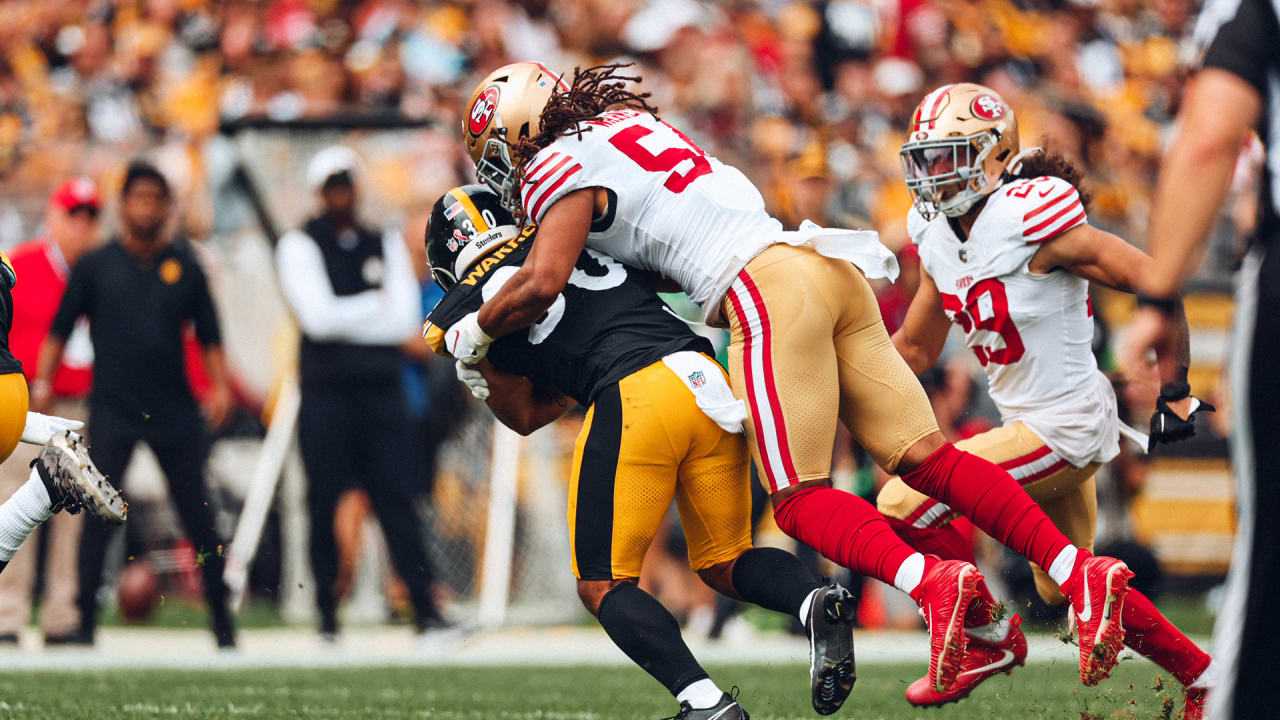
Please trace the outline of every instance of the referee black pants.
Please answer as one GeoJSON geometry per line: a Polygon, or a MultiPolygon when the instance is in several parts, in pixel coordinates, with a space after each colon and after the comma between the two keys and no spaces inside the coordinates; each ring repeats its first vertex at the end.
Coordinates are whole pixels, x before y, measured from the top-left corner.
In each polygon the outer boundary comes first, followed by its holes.
{"type": "Polygon", "coordinates": [[[316,600],[324,632],[336,631],[336,599],[333,590],[339,568],[334,530],[334,514],[339,495],[345,490],[356,486],[367,491],[385,536],[394,567],[407,586],[420,628],[440,618],[430,596],[431,568],[427,555],[422,522],[416,511],[414,480],[419,477],[402,390],[399,383],[369,387],[337,383],[303,385],[298,428],[300,448],[309,482],[308,501],[310,516],[310,554],[316,586],[316,600]]]}
{"type": "MultiPolygon", "coordinates": [[[[220,550],[222,541],[217,534],[208,501],[204,475],[208,451],[208,436],[199,416],[176,423],[166,423],[162,432],[145,432],[113,423],[91,411],[89,426],[92,458],[99,469],[121,490],[125,490],[124,474],[137,443],[142,440],[151,448],[166,478],[170,495],[183,527],[201,561],[205,597],[210,607],[220,642],[230,641],[230,624],[227,612],[227,589],[223,580],[224,560],[220,550]]],[[[78,603],[81,613],[81,631],[90,639],[97,624],[98,592],[101,586],[106,550],[116,528],[100,522],[86,522],[81,536],[78,603]]]]}
{"type": "Polygon", "coordinates": [[[1276,664],[1273,618],[1269,611],[1280,597],[1280,525],[1274,515],[1280,504],[1280,250],[1275,249],[1280,238],[1273,238],[1272,250],[1265,254],[1257,271],[1256,305],[1250,307],[1251,261],[1246,261],[1237,313],[1254,312],[1254,318],[1241,317],[1242,328],[1253,332],[1240,337],[1233,351],[1248,361],[1247,387],[1236,381],[1236,402],[1241,405],[1235,415],[1233,464],[1237,475],[1239,534],[1215,644],[1216,660],[1223,664],[1222,698],[1210,704],[1222,710],[1214,719],[1251,720],[1276,716],[1276,704],[1273,686],[1276,664]]]}

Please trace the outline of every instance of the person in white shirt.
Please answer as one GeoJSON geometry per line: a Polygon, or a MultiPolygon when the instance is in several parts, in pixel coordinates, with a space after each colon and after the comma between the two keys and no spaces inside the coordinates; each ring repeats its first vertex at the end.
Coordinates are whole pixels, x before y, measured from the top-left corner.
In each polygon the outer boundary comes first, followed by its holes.
{"type": "Polygon", "coordinates": [[[366,489],[386,537],[393,564],[408,588],[419,632],[446,625],[430,596],[431,566],[425,551],[421,521],[415,511],[414,463],[403,387],[404,357],[402,346],[417,339],[422,310],[418,286],[404,241],[397,232],[378,232],[361,223],[356,213],[360,158],[348,147],[335,146],[320,151],[309,164],[306,181],[318,194],[321,212],[281,238],[276,249],[277,270],[285,299],[301,329],[299,443],[309,480],[310,550],[322,636],[333,639],[338,629],[334,584],[338,569],[333,517],[339,494],[353,485],[366,489]]]}

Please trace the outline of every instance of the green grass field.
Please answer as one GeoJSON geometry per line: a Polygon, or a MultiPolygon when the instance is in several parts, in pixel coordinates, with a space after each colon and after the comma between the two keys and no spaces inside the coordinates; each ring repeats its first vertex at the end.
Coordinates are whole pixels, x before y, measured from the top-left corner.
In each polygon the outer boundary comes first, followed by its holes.
{"type": "MultiPolygon", "coordinates": [[[[654,720],[674,714],[672,699],[640,670],[626,667],[508,668],[442,668],[272,669],[219,671],[137,670],[78,673],[7,673],[0,677],[0,718],[94,719],[98,720],[160,718],[337,718],[544,719],[654,720]]],[[[864,720],[973,720],[984,718],[1099,720],[1177,718],[1181,711],[1181,690],[1145,661],[1122,662],[1114,677],[1098,688],[1083,688],[1075,679],[1075,668],[1058,664],[1035,664],[989,681],[967,700],[940,710],[913,710],[901,697],[906,684],[923,672],[923,665],[862,666],[854,694],[837,717],[864,720]]],[[[811,719],[817,717],[809,708],[807,678],[798,666],[713,666],[712,675],[722,686],[741,685],[741,700],[755,720],[811,719]]]]}

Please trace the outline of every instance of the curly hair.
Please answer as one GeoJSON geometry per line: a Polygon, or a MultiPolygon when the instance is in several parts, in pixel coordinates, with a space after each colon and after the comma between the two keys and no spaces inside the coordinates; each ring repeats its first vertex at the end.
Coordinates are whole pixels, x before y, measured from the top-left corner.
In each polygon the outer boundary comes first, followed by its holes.
{"type": "Polygon", "coordinates": [[[624,75],[620,72],[634,63],[601,65],[587,68],[575,68],[573,79],[568,89],[553,93],[541,113],[538,132],[509,142],[517,187],[523,182],[526,163],[540,151],[560,137],[580,135],[590,129],[581,127],[582,122],[593,118],[608,110],[627,108],[644,111],[658,118],[658,110],[648,103],[649,92],[637,93],[627,89],[627,83],[641,81],[639,75],[624,75]]]}
{"type": "Polygon", "coordinates": [[[1017,174],[1010,176],[1015,179],[1032,178],[1043,176],[1053,176],[1063,179],[1075,187],[1084,206],[1088,206],[1092,197],[1082,186],[1084,174],[1082,169],[1062,154],[1045,150],[1041,150],[1023,158],[1017,174]]]}

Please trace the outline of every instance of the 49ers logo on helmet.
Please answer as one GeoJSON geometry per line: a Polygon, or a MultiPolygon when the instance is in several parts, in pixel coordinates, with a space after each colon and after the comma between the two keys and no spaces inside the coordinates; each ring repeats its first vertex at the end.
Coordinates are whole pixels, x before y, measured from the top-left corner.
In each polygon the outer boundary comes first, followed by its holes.
{"type": "Polygon", "coordinates": [[[495,86],[491,86],[483,91],[477,98],[470,110],[468,120],[468,128],[470,133],[475,136],[482,134],[489,125],[494,115],[499,96],[499,89],[495,86]]]}
{"type": "Polygon", "coordinates": [[[976,97],[971,104],[971,110],[976,117],[986,120],[995,120],[999,119],[1005,115],[1006,109],[1004,105],[999,99],[992,95],[988,94],[984,94],[976,97]]]}

